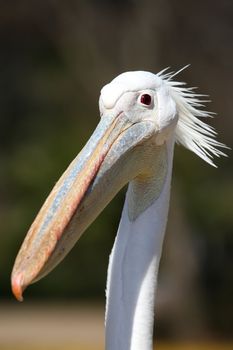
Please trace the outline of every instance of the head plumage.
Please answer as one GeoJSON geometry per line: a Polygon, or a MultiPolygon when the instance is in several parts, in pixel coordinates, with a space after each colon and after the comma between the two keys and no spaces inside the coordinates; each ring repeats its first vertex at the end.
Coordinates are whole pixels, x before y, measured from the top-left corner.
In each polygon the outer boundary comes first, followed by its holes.
{"type": "Polygon", "coordinates": [[[217,134],[213,127],[200,120],[200,118],[212,117],[214,113],[203,110],[203,103],[210,102],[201,98],[207,95],[198,94],[193,90],[196,88],[189,88],[185,87],[186,83],[173,81],[173,77],[189,66],[186,66],[174,74],[174,72],[166,73],[167,69],[166,69],[157,74],[164,82],[167,86],[171,96],[175,102],[178,114],[178,121],[175,132],[175,139],[178,144],[181,144],[188,149],[195,153],[205,161],[213,166],[217,167],[212,160],[214,156],[221,157],[227,155],[221,151],[221,148],[229,148],[215,139],[217,134]]]}

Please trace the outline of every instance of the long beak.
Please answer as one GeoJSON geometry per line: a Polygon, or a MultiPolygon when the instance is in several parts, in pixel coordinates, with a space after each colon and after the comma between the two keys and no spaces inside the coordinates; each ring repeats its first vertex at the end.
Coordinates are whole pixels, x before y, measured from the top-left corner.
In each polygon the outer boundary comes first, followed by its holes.
{"type": "Polygon", "coordinates": [[[146,121],[135,124],[130,123],[125,113],[121,112],[116,115],[109,115],[102,118],[96,129],[88,142],[79,154],[70,165],[55,186],[48,197],[30,228],[16,259],[12,274],[12,290],[15,296],[19,301],[23,300],[22,293],[28,285],[38,280],[51,271],[66,255],[80,237],[84,231],[98,215],[113,197],[131,178],[136,176],[139,171],[140,165],[134,155],[137,148],[144,140],[150,138],[154,132],[154,126],[151,121],[146,121]]]}

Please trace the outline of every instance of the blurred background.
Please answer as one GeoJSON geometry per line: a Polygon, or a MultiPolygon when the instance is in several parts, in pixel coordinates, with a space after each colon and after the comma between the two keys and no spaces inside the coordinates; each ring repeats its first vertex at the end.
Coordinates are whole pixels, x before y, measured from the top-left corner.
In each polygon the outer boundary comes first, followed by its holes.
{"type": "MultiPolygon", "coordinates": [[[[10,289],[10,275],[15,257],[26,232],[51,188],[64,170],[86,142],[99,120],[98,99],[101,87],[123,71],[132,70],[148,70],[156,73],[166,67],[176,70],[190,63],[190,67],[175,78],[187,82],[189,86],[199,86],[198,92],[209,94],[212,101],[206,108],[217,113],[217,117],[208,122],[218,130],[218,140],[232,147],[233,117],[232,119],[233,4],[231,0],[214,1],[168,0],[76,0],[6,1],[2,0],[0,14],[0,227],[0,349],[24,349],[28,346],[40,349],[66,344],[67,350],[79,343],[78,349],[99,349],[103,344],[104,295],[108,258],[115,236],[124,200],[125,189],[118,195],[87,231],[63,263],[49,276],[29,288],[25,295],[26,300],[22,305],[13,300],[10,289]]],[[[161,344],[182,344],[193,349],[207,349],[209,341],[212,349],[226,349],[233,337],[233,261],[232,257],[233,243],[233,162],[231,152],[227,151],[229,158],[215,159],[219,169],[214,169],[178,145],[175,154],[170,213],[160,271],[155,325],[156,337],[161,344]]]]}

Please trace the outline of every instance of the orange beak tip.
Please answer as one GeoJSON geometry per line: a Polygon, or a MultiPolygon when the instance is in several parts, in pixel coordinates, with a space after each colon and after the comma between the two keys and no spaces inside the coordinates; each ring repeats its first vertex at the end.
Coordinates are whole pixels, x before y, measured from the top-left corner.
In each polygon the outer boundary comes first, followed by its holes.
{"type": "Polygon", "coordinates": [[[13,276],[12,279],[12,291],[17,300],[21,302],[23,301],[23,290],[25,289],[22,282],[22,276],[20,273],[19,275],[13,276]]]}

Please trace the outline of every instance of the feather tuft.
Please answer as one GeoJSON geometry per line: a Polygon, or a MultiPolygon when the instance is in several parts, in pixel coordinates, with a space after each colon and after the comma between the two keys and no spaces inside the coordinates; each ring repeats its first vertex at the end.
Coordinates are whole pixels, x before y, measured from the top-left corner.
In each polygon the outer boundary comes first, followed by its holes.
{"type": "Polygon", "coordinates": [[[178,113],[178,121],[175,132],[175,138],[177,143],[182,145],[196,154],[201,158],[212,166],[216,167],[212,159],[213,157],[228,156],[220,149],[229,149],[226,145],[216,140],[216,134],[215,129],[198,118],[212,117],[215,113],[209,112],[200,108],[204,107],[204,103],[211,101],[202,98],[208,95],[196,94],[194,90],[197,88],[187,88],[183,86],[187,83],[174,81],[171,79],[189,66],[189,64],[175,73],[173,72],[169,73],[166,68],[158,74],[168,87],[170,93],[176,104],[178,113]]]}

